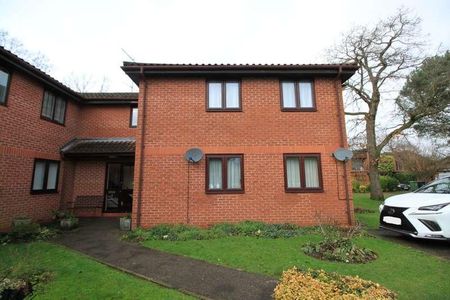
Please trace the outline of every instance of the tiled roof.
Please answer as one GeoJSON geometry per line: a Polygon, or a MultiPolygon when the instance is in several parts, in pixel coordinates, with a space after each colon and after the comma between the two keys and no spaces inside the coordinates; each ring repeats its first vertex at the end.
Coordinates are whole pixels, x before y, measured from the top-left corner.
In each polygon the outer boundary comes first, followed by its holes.
{"type": "Polygon", "coordinates": [[[316,68],[320,69],[339,68],[340,65],[342,68],[353,69],[357,70],[359,65],[350,63],[346,64],[190,64],[192,63],[184,64],[155,63],[150,63],[132,62],[124,61],[122,66],[136,66],[153,67],[157,68],[159,67],[163,67],[184,68],[182,67],[191,68],[199,67],[202,68],[220,68],[224,69],[229,68],[238,68],[261,69],[296,69],[303,68],[307,69],[316,68]]]}
{"type": "Polygon", "coordinates": [[[107,92],[107,93],[102,92],[100,93],[79,93],[84,99],[89,100],[137,100],[138,98],[138,93],[128,92],[130,93],[120,92],[115,92],[111,93],[107,92]]]}
{"type": "Polygon", "coordinates": [[[107,138],[85,139],[75,139],[71,141],[62,147],[61,151],[64,156],[94,156],[115,154],[118,155],[134,155],[135,149],[135,138],[129,137],[131,138],[107,138]]]}
{"type": "Polygon", "coordinates": [[[142,75],[149,77],[162,77],[166,76],[179,77],[190,77],[194,76],[211,78],[242,77],[288,77],[292,78],[303,77],[339,77],[343,82],[349,79],[359,68],[357,64],[262,64],[177,64],[128,62],[126,60],[121,68],[137,85],[141,79],[142,75]]]}

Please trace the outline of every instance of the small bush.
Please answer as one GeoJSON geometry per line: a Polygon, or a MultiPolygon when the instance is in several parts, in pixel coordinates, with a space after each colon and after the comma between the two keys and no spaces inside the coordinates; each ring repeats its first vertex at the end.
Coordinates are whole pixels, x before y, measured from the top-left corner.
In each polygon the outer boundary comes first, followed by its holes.
{"type": "Polygon", "coordinates": [[[355,193],[360,193],[360,190],[361,182],[356,180],[353,180],[352,183],[352,191],[355,193]]]}
{"type": "Polygon", "coordinates": [[[41,285],[46,283],[52,279],[53,274],[47,271],[39,270],[34,270],[28,271],[21,273],[17,273],[14,269],[10,269],[1,272],[0,277],[0,299],[22,299],[30,297],[37,288],[41,285]]]}
{"type": "Polygon", "coordinates": [[[354,210],[355,213],[363,214],[370,213],[375,213],[376,211],[371,209],[367,209],[359,207],[355,207],[354,210]]]}
{"type": "Polygon", "coordinates": [[[345,230],[336,226],[324,225],[319,226],[318,228],[324,237],[323,241],[315,243],[307,243],[302,247],[302,251],[306,254],[319,259],[349,263],[365,263],[373,260],[377,258],[377,254],[369,249],[359,247],[353,243],[352,239],[356,236],[360,236],[366,233],[362,230],[360,223],[356,226],[345,230]]]}
{"type": "Polygon", "coordinates": [[[147,230],[141,229],[134,230],[124,235],[124,239],[140,242],[147,240],[162,240],[177,241],[214,239],[235,236],[248,236],[266,238],[288,238],[301,235],[305,231],[296,225],[290,224],[267,224],[262,222],[252,221],[244,221],[236,224],[224,223],[216,224],[206,229],[184,225],[168,225],[166,224],[158,225],[147,230]]]}
{"type": "Polygon", "coordinates": [[[417,179],[416,175],[409,173],[396,173],[392,175],[401,183],[408,184],[409,184],[410,181],[416,181],[417,179]]]}
{"type": "Polygon", "coordinates": [[[397,190],[397,185],[398,187],[399,182],[396,178],[389,176],[380,176],[380,181],[381,187],[384,192],[391,192],[397,190]]]}
{"type": "Polygon", "coordinates": [[[274,298],[277,300],[292,300],[315,299],[319,300],[334,299],[360,299],[367,300],[371,299],[388,300],[396,299],[397,295],[393,292],[378,284],[371,281],[361,279],[357,276],[343,276],[336,273],[328,273],[322,270],[311,270],[303,271],[299,270],[294,267],[284,272],[279,283],[274,290],[274,298]]]}
{"type": "Polygon", "coordinates": [[[53,238],[57,236],[58,232],[51,228],[43,226],[42,227],[36,223],[25,223],[21,224],[15,225],[9,234],[3,235],[1,239],[0,238],[1,243],[5,244],[11,242],[27,242],[35,240],[48,240],[53,238]]]}

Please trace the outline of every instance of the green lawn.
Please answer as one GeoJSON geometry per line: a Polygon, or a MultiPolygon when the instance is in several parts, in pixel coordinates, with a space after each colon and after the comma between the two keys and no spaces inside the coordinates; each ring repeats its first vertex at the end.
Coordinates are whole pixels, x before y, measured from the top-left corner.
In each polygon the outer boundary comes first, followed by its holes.
{"type": "MultiPolygon", "coordinates": [[[[301,245],[309,241],[317,241],[322,238],[316,234],[307,234],[299,237],[286,239],[269,239],[250,237],[233,237],[210,240],[170,241],[150,241],[144,242],[145,246],[172,253],[188,256],[206,261],[252,272],[260,273],[279,278],[282,271],[294,266],[305,268],[323,269],[327,271],[335,271],[342,274],[357,275],[363,278],[377,282],[397,292],[401,299],[447,299],[450,294],[450,262],[413,249],[374,237],[361,237],[356,240],[358,244],[376,251],[380,257],[376,260],[366,264],[353,264],[326,262],[304,255],[300,249],[301,245]]],[[[365,195],[356,195],[355,206],[373,209],[378,209],[379,202],[366,199],[365,195]]],[[[361,221],[366,222],[372,228],[378,227],[378,211],[373,214],[362,214],[357,216],[361,221]]]]}
{"type": "Polygon", "coordinates": [[[51,271],[54,275],[53,279],[38,290],[34,299],[192,299],[191,297],[174,290],[168,289],[113,269],[96,262],[84,256],[56,245],[44,242],[35,242],[24,244],[12,244],[0,247],[0,269],[12,267],[24,270],[37,268],[51,271]]]}

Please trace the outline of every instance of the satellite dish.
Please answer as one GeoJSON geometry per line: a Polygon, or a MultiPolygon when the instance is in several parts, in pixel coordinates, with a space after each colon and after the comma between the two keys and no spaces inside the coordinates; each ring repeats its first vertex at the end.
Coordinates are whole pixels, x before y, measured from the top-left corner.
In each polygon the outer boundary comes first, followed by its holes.
{"type": "Polygon", "coordinates": [[[351,150],[342,148],[338,148],[334,153],[333,151],[333,156],[334,156],[336,160],[341,161],[347,161],[351,159],[353,155],[353,153],[351,150]]]}
{"type": "Polygon", "coordinates": [[[197,148],[192,148],[185,152],[184,158],[189,162],[197,163],[198,162],[203,158],[203,152],[201,149],[197,148]]]}

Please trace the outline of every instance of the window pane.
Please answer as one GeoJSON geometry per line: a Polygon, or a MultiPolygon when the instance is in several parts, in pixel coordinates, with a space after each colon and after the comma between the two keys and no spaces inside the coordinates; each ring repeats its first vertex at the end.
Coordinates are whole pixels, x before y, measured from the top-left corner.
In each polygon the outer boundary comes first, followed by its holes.
{"type": "Polygon", "coordinates": [[[230,83],[226,83],[226,107],[229,108],[239,108],[239,83],[235,83],[231,82],[230,83]]]}
{"type": "Polygon", "coordinates": [[[65,113],[66,101],[59,97],[57,97],[56,100],[55,107],[54,120],[62,124],[64,123],[64,117],[65,113]]]}
{"type": "Polygon", "coordinates": [[[283,82],[282,85],[283,105],[284,108],[294,108],[296,107],[295,94],[295,87],[294,83],[288,82],[283,82]]]}
{"type": "Polygon", "coordinates": [[[229,158],[227,164],[227,184],[228,184],[227,188],[230,189],[241,189],[241,159],[238,157],[234,158],[229,158]]]}
{"type": "Polygon", "coordinates": [[[209,108],[221,108],[222,106],[222,84],[220,83],[209,83],[208,86],[208,102],[209,108]]]}
{"type": "Polygon", "coordinates": [[[305,171],[305,184],[307,188],[316,188],[320,187],[319,182],[318,167],[318,163],[317,158],[312,157],[308,157],[304,159],[305,171]]]}
{"type": "Polygon", "coordinates": [[[313,107],[312,87],[312,83],[310,82],[300,82],[299,84],[300,98],[300,104],[302,108],[309,108],[313,107]]]}
{"type": "Polygon", "coordinates": [[[49,118],[52,118],[53,116],[53,111],[54,107],[55,97],[54,95],[48,92],[45,92],[44,95],[42,112],[42,116],[49,118]]]}
{"type": "Polygon", "coordinates": [[[46,163],[41,161],[37,161],[36,163],[35,161],[35,167],[33,181],[33,185],[32,189],[35,190],[42,190],[44,186],[45,167],[46,163]]]}
{"type": "Polygon", "coordinates": [[[1,70],[0,71],[0,103],[5,103],[6,101],[6,95],[8,82],[9,78],[9,74],[1,70]]]}
{"type": "Polygon", "coordinates": [[[51,190],[56,189],[56,185],[58,173],[58,163],[54,162],[50,162],[49,165],[47,183],[47,189],[51,190]]]}
{"type": "Polygon", "coordinates": [[[220,159],[215,159],[211,158],[208,162],[209,185],[209,189],[222,189],[222,160],[220,159]]]}
{"type": "Polygon", "coordinates": [[[131,126],[133,127],[137,127],[138,121],[138,108],[132,108],[131,121],[131,126]]]}
{"type": "Polygon", "coordinates": [[[287,158],[286,159],[286,166],[287,186],[289,188],[300,188],[301,186],[300,181],[300,177],[299,158],[297,157],[289,157],[287,158]]]}

